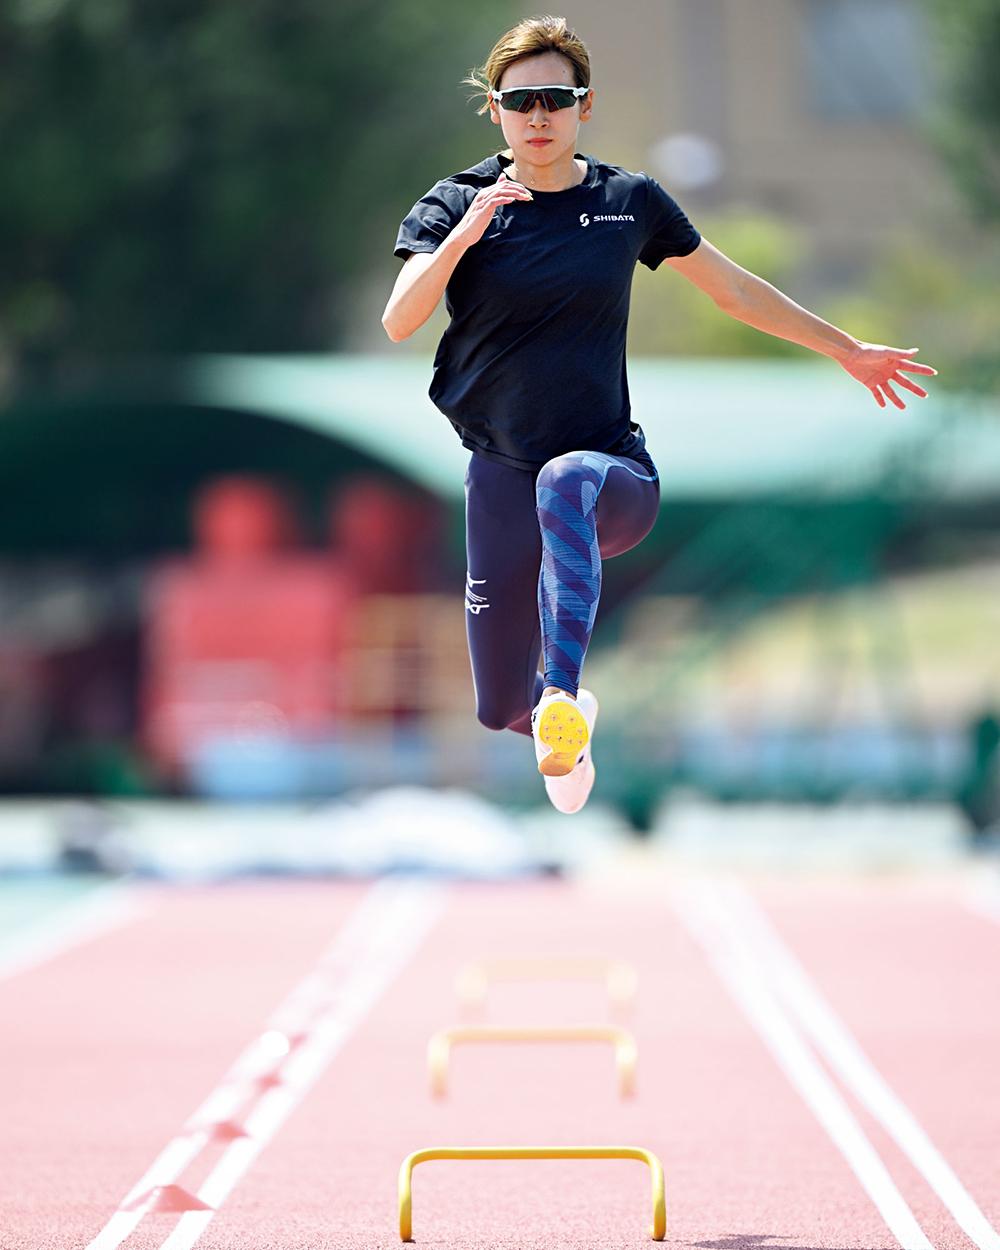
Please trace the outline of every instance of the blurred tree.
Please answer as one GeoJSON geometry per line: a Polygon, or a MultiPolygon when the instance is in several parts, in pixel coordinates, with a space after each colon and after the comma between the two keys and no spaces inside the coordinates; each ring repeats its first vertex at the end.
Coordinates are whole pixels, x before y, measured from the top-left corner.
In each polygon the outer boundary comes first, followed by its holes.
{"type": "MultiPolygon", "coordinates": [[[[872,341],[920,345],[941,373],[934,386],[995,393],[1000,383],[1000,300],[1000,233],[988,231],[939,230],[932,224],[911,227],[880,248],[848,291],[834,289],[806,302],[816,313],[857,337],[872,341]]],[[[636,266],[628,342],[633,353],[651,355],[808,358],[804,348],[763,333],[721,312],[707,296],[681,278],[636,266]]],[[[802,238],[789,223],[764,214],[733,211],[715,216],[701,214],[696,222],[707,238],[743,265],[797,299],[796,272],[807,252],[802,238]]]]}
{"type": "MultiPolygon", "coordinates": [[[[635,355],[729,356],[803,356],[804,348],[760,331],[721,312],[709,297],[679,276],[670,274],[665,264],[655,272],[637,264],[633,285],[628,347],[635,355]]],[[[803,256],[803,239],[789,223],[759,212],[736,210],[715,216],[701,214],[696,223],[705,236],[744,267],[782,288],[786,286],[803,256]]]]}
{"type": "Polygon", "coordinates": [[[998,0],[924,0],[932,19],[938,70],[943,78],[942,105],[931,115],[931,128],[954,173],[957,182],[979,219],[988,223],[1000,222],[1000,11],[998,0]]]}
{"type": "Polygon", "coordinates": [[[916,344],[925,349],[923,354],[940,372],[934,386],[995,394],[1000,384],[1000,299],[1000,237],[994,232],[949,231],[945,232],[912,229],[901,233],[874,258],[864,282],[847,294],[832,294],[818,304],[816,312],[858,337],[881,342],[916,344]]]}
{"type": "Polygon", "coordinates": [[[942,371],[934,386],[995,393],[1000,389],[1000,305],[996,293],[1000,284],[1000,117],[1000,4],[997,0],[921,0],[930,20],[936,89],[924,116],[929,136],[944,157],[970,213],[966,221],[936,217],[899,234],[875,255],[864,281],[848,294],[831,295],[816,311],[859,337],[880,341],[915,343],[926,348],[926,357],[942,371]]]}
{"type": "Polygon", "coordinates": [[[84,364],[107,354],[210,350],[311,350],[333,346],[348,317],[350,280],[441,169],[461,168],[481,155],[481,124],[458,82],[512,20],[505,8],[470,9],[462,0],[382,0],[374,6],[359,0],[162,0],[145,6],[125,0],[9,0],[0,9],[0,363],[25,378],[84,364]]]}

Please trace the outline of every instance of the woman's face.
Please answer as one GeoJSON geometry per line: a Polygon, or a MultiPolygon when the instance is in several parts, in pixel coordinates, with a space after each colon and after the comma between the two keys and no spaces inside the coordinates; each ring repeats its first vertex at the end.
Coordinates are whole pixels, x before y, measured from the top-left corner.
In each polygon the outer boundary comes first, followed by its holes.
{"type": "MultiPolygon", "coordinates": [[[[568,152],[572,155],[576,148],[579,124],[591,118],[593,91],[568,108],[547,111],[536,101],[531,112],[521,113],[500,108],[496,101],[490,102],[490,114],[492,122],[501,126],[502,132],[517,162],[544,165],[556,162],[568,152]]],[[[558,52],[547,52],[518,60],[507,67],[499,84],[499,89],[551,85],[575,86],[572,63],[558,52]]]]}

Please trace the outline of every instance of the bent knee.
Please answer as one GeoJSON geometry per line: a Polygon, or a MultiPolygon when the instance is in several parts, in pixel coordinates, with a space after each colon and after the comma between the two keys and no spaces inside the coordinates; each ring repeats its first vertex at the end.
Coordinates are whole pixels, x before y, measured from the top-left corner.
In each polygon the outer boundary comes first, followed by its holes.
{"type": "Polygon", "coordinates": [[[505,730],[522,718],[529,709],[522,707],[515,709],[502,705],[479,703],[476,710],[477,718],[482,725],[491,730],[498,731],[505,730]]]}
{"type": "Polygon", "coordinates": [[[545,463],[539,471],[536,481],[536,493],[541,488],[558,489],[582,478],[586,471],[579,452],[569,452],[553,458],[545,463]]]}

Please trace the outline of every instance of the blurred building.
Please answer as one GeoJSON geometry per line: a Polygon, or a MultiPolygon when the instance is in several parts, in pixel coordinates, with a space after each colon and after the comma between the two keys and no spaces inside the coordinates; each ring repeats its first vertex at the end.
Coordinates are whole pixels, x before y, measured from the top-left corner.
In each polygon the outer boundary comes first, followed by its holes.
{"type": "Polygon", "coordinates": [[[602,0],[568,0],[561,8],[588,44],[594,61],[595,117],[581,135],[581,146],[627,168],[643,168],[660,179],[693,216],[736,204],[773,213],[798,227],[814,263],[830,279],[856,272],[879,243],[923,214],[949,211],[952,189],[930,146],[923,124],[934,90],[927,23],[919,0],[632,0],[626,11],[602,0]]]}

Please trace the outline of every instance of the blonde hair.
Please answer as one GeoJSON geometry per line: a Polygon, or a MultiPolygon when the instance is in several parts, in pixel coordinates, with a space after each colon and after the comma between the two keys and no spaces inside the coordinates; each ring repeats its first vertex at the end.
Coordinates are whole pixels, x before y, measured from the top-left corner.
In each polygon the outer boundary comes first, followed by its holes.
{"type": "Polygon", "coordinates": [[[575,85],[589,88],[591,71],[589,54],[583,42],[569,27],[564,17],[545,15],[522,20],[498,40],[483,65],[472,70],[462,83],[478,89],[470,98],[485,97],[477,113],[482,114],[488,111],[490,100],[489,91],[498,89],[505,70],[517,60],[551,51],[559,53],[569,60],[573,68],[575,85]]]}

